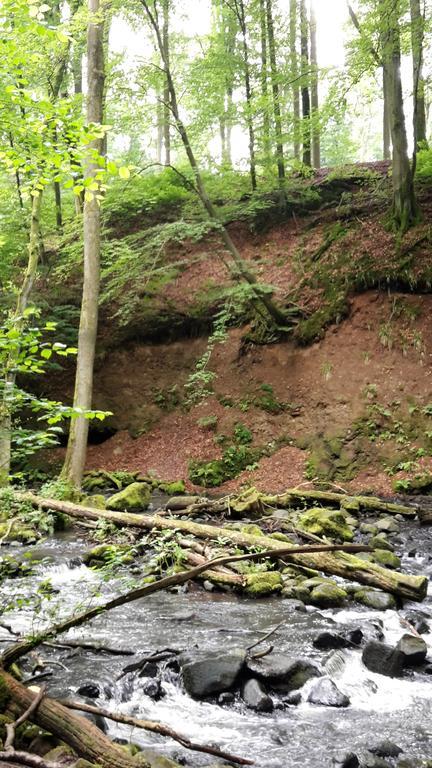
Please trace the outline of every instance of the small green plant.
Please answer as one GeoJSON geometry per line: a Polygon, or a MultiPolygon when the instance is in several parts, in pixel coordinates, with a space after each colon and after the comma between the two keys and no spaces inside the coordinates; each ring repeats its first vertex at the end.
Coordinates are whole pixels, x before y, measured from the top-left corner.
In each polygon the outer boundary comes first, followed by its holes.
{"type": "Polygon", "coordinates": [[[243,424],[241,422],[237,422],[234,429],[234,438],[236,443],[240,445],[246,445],[252,443],[253,437],[252,432],[243,424]]]}
{"type": "Polygon", "coordinates": [[[169,412],[175,409],[181,402],[180,395],[176,384],[168,389],[158,389],[154,391],[153,402],[162,410],[169,412]]]}
{"type": "Polygon", "coordinates": [[[324,361],[321,366],[321,372],[323,376],[326,381],[330,379],[332,375],[333,369],[333,365],[328,361],[324,361]]]}
{"type": "Polygon", "coordinates": [[[216,431],[217,426],[218,422],[218,417],[214,415],[211,415],[198,419],[198,426],[204,430],[211,431],[216,431]]]}

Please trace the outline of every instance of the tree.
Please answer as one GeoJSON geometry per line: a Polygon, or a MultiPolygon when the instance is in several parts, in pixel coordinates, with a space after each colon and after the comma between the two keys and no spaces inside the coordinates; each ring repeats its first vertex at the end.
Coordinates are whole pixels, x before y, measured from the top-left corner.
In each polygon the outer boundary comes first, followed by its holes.
{"type": "Polygon", "coordinates": [[[290,54],[291,66],[290,70],[292,86],[293,116],[293,150],[295,159],[300,160],[300,143],[299,136],[300,114],[299,76],[298,69],[297,38],[297,0],[290,0],[290,30],[289,34],[290,46],[290,54]]]}
{"type": "Polygon", "coordinates": [[[317,25],[314,0],[310,0],[310,27],[311,61],[312,76],[311,81],[311,101],[312,123],[312,163],[314,168],[320,168],[321,163],[320,152],[320,135],[319,112],[319,93],[318,89],[319,83],[318,57],[317,52],[317,25]]]}
{"type": "Polygon", "coordinates": [[[285,169],[284,152],[282,130],[282,122],[280,98],[279,79],[276,56],[276,49],[273,18],[272,0],[266,0],[267,33],[268,38],[272,89],[274,117],[276,140],[276,156],[280,194],[280,201],[283,208],[285,201],[285,192],[284,188],[285,178],[285,169]]]}
{"type": "Polygon", "coordinates": [[[309,29],[306,5],[306,0],[300,0],[300,15],[301,37],[301,73],[302,121],[303,164],[310,167],[312,163],[311,150],[311,119],[310,121],[311,108],[309,86],[309,29]]]}
{"type": "MultiPolygon", "coordinates": [[[[85,180],[89,182],[85,195],[83,218],[84,260],[84,279],[78,342],[78,353],[74,397],[74,408],[84,413],[92,408],[93,372],[96,347],[100,274],[100,238],[101,234],[100,185],[99,177],[101,152],[103,148],[103,136],[93,139],[90,145],[91,153],[86,163],[85,180]]],[[[89,0],[88,10],[90,14],[87,39],[87,119],[89,124],[103,125],[104,85],[105,78],[104,65],[104,21],[100,0],[89,0]]],[[[69,436],[66,456],[62,474],[63,478],[73,486],[80,487],[85,464],[89,423],[83,414],[72,421],[69,436]]]]}
{"type": "Polygon", "coordinates": [[[425,145],[427,140],[426,131],[425,83],[423,72],[423,51],[426,7],[424,2],[423,12],[422,13],[420,0],[410,0],[411,30],[412,54],[413,76],[413,113],[414,135],[414,143],[415,153],[420,147],[425,145]]]}

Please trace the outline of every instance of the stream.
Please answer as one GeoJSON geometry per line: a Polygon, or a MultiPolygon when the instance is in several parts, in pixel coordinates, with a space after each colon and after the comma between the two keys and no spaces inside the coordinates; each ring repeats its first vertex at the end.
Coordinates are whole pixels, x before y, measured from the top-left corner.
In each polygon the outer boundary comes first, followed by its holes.
{"type": "MultiPolygon", "coordinates": [[[[420,610],[432,618],[432,594],[422,605],[406,603],[399,614],[395,611],[376,612],[356,605],[347,609],[318,610],[309,606],[305,612],[294,610],[292,603],[277,597],[258,600],[240,598],[228,593],[181,590],[177,593],[157,593],[144,600],[120,607],[57,640],[86,639],[120,649],[133,650],[136,656],[121,656],[80,649],[45,648],[38,651],[54,674],[46,681],[49,693],[55,696],[72,696],[85,681],[98,684],[103,693],[95,703],[133,716],[159,720],[195,741],[214,744],[270,768],[319,768],[332,765],[332,758],[342,751],[361,752],[387,738],[403,748],[405,757],[432,757],[432,722],[431,718],[432,674],[405,671],[403,678],[395,679],[372,673],[362,665],[360,649],[344,651],[346,663],[334,678],[339,689],[350,697],[351,703],[345,710],[306,703],[307,683],[300,704],[266,714],[250,711],[239,698],[231,705],[194,701],[185,693],[177,676],[168,668],[163,673],[164,698],[154,701],[141,690],[145,680],[131,674],[118,679],[124,667],[149,653],[162,648],[220,650],[234,646],[246,648],[282,621],[283,625],[270,640],[277,651],[308,658],[322,665],[332,652],[315,650],[311,641],[321,630],[363,626],[381,619],[386,641],[393,644],[408,630],[399,622],[408,610],[420,610]]],[[[10,547],[11,554],[25,556],[27,552],[42,558],[33,576],[6,581],[2,588],[2,600],[31,595],[46,578],[50,580],[54,592],[35,613],[28,604],[4,615],[2,621],[23,634],[40,629],[51,621],[69,615],[79,605],[80,610],[125,588],[126,573],[105,583],[100,574],[81,564],[80,555],[90,547],[86,541],[69,532],[48,539],[33,547],[10,547]]],[[[216,759],[188,751],[168,739],[109,722],[109,735],[157,750],[188,765],[216,765],[216,759]]],[[[410,522],[403,525],[400,550],[411,553],[402,560],[404,570],[432,575],[432,531],[410,522]]],[[[423,634],[432,661],[432,633],[423,634]]],[[[10,635],[2,627],[0,637],[3,648],[10,635]]]]}

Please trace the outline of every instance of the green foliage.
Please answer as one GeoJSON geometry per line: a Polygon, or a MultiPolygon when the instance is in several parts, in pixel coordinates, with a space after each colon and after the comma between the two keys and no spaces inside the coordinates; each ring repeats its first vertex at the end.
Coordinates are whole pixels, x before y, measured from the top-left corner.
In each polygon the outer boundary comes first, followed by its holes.
{"type": "Polygon", "coordinates": [[[224,435],[218,436],[218,442],[225,445],[221,458],[209,461],[200,461],[192,460],[189,465],[189,478],[194,484],[206,487],[217,487],[226,481],[235,477],[244,470],[250,468],[258,457],[263,453],[259,450],[251,447],[253,436],[251,431],[241,422],[237,422],[234,428],[232,442],[224,435]]]}
{"type": "Polygon", "coordinates": [[[167,168],[158,173],[150,172],[134,175],[126,183],[120,179],[112,183],[107,192],[104,203],[104,214],[107,221],[111,224],[119,223],[121,227],[135,217],[140,217],[141,228],[146,228],[146,220],[151,221],[157,214],[162,215],[165,222],[170,211],[172,216],[191,194],[185,187],[185,180],[171,169],[167,168]]]}
{"type": "Polygon", "coordinates": [[[427,148],[423,148],[418,151],[417,156],[417,163],[416,172],[417,178],[423,181],[429,181],[432,177],[432,149],[427,148]]]}

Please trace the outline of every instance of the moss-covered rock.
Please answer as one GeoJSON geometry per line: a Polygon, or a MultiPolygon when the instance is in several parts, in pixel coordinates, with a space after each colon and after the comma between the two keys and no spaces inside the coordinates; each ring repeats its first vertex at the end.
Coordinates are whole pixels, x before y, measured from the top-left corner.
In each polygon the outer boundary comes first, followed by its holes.
{"type": "Polygon", "coordinates": [[[147,509],[149,505],[151,496],[151,491],[149,487],[146,483],[134,482],[119,492],[108,499],[107,505],[107,509],[118,511],[128,511],[132,512],[147,509]]]}
{"type": "Polygon", "coordinates": [[[352,541],[353,537],[353,533],[347,523],[346,514],[341,510],[336,510],[321,508],[312,508],[300,516],[298,522],[298,527],[305,531],[321,537],[324,536],[343,541],[352,541]]]}
{"type": "Polygon", "coordinates": [[[101,494],[94,494],[96,495],[85,496],[82,501],[83,506],[88,506],[97,509],[102,509],[102,510],[106,508],[106,501],[105,497],[101,494]]]}
{"type": "Polygon", "coordinates": [[[336,607],[342,605],[348,597],[348,593],[343,589],[335,584],[328,582],[327,583],[318,585],[311,590],[309,601],[314,605],[325,608],[330,607],[336,607]]]}
{"type": "Polygon", "coordinates": [[[376,549],[386,550],[393,551],[393,545],[389,542],[384,534],[379,534],[372,537],[368,542],[370,546],[376,549]]]}
{"type": "Polygon", "coordinates": [[[48,762],[58,762],[65,761],[65,764],[70,763],[70,758],[76,757],[75,753],[71,748],[66,745],[60,745],[49,751],[43,758],[48,762]]]}
{"type": "Polygon", "coordinates": [[[127,565],[133,563],[134,559],[134,552],[129,545],[100,544],[91,549],[91,550],[83,555],[83,563],[94,568],[100,567],[114,561],[118,564],[127,565]]]}
{"type": "Polygon", "coordinates": [[[40,536],[36,529],[29,526],[18,519],[0,524],[0,538],[5,542],[17,541],[24,544],[28,544],[36,542],[40,536]]]}
{"type": "Polygon", "coordinates": [[[282,578],[280,573],[275,571],[265,571],[267,572],[255,573],[251,573],[246,576],[245,594],[251,597],[257,598],[266,596],[281,591],[283,586],[282,578]]]}
{"type": "Polygon", "coordinates": [[[186,492],[185,484],[183,480],[180,480],[167,483],[159,483],[157,486],[159,490],[169,495],[174,496],[178,494],[182,494],[186,492]]]}
{"type": "Polygon", "coordinates": [[[394,609],[396,606],[395,598],[390,594],[379,590],[375,590],[367,588],[357,589],[353,596],[355,601],[360,603],[366,607],[378,610],[383,610],[394,609]]]}
{"type": "Polygon", "coordinates": [[[400,558],[392,552],[385,549],[375,549],[373,555],[373,560],[378,564],[384,567],[391,568],[395,569],[400,568],[401,562],[400,558]]]}

